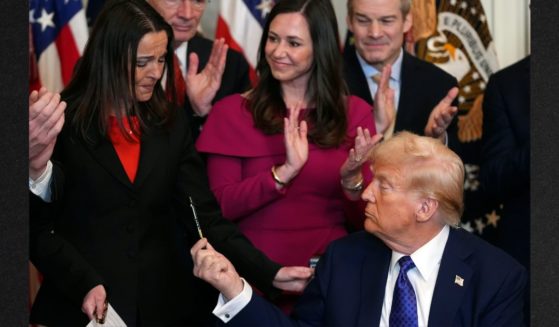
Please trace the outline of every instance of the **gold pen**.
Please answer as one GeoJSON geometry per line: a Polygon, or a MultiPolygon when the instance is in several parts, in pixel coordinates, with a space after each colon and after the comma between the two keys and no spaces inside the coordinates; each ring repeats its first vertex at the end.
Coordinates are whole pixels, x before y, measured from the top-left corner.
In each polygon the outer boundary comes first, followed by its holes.
{"type": "Polygon", "coordinates": [[[204,238],[199,222],[197,215],[197,213],[192,199],[189,195],[189,199],[191,210],[192,210],[193,216],[200,239],[204,238]]]}
{"type": "Polygon", "coordinates": [[[104,302],[104,307],[103,311],[102,316],[100,319],[96,317],[96,322],[99,324],[104,324],[105,322],[107,312],[108,308],[108,302],[106,298],[104,302]]]}

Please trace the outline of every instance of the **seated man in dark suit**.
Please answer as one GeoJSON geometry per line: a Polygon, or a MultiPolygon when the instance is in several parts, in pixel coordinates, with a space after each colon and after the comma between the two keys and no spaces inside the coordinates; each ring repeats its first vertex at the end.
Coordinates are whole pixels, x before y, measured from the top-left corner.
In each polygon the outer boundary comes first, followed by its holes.
{"type": "Polygon", "coordinates": [[[374,105],[374,113],[378,131],[387,137],[394,131],[406,130],[417,134],[439,138],[456,152],[458,148],[456,117],[457,111],[455,99],[458,94],[457,82],[454,77],[432,64],[416,58],[403,50],[404,36],[412,27],[411,0],[386,0],[382,1],[360,0],[347,0],[348,12],[347,21],[348,29],[353,33],[354,45],[345,46],[344,59],[345,79],[351,94],[362,98],[369,103],[374,105]],[[394,107],[385,105],[383,100],[384,93],[390,89],[394,92],[394,107]]]}
{"type": "Polygon", "coordinates": [[[463,189],[464,167],[459,157],[436,139],[401,132],[376,146],[371,157],[372,169],[376,176],[361,196],[366,202],[364,231],[355,233],[333,242],[318,264],[314,278],[307,287],[290,318],[251,291],[247,282],[241,279],[227,259],[212,248],[205,239],[200,240],[191,250],[195,264],[194,274],[209,282],[221,292],[218,304],[214,312],[221,320],[237,326],[262,325],[351,326],[511,326],[522,325],[523,296],[527,280],[525,269],[506,253],[458,227],[463,206],[463,189]]]}
{"type": "MultiPolygon", "coordinates": [[[[189,122],[194,141],[198,137],[200,130],[213,104],[225,96],[237,93],[242,93],[250,88],[249,66],[245,58],[237,51],[229,50],[223,39],[212,41],[203,37],[197,32],[200,21],[206,7],[206,0],[147,0],[173,28],[175,53],[180,65],[180,69],[186,85],[186,89],[176,86],[177,92],[186,92],[186,100],[184,94],[177,94],[179,104],[183,104],[189,117],[189,122]]],[[[177,84],[177,77],[174,82],[177,84]]]]}

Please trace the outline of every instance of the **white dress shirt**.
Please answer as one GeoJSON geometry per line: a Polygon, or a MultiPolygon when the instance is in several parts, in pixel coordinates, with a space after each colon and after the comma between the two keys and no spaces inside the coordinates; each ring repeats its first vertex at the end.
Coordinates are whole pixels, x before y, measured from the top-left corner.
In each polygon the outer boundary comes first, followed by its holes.
{"type": "Polygon", "coordinates": [[[243,289],[239,295],[228,301],[226,301],[225,297],[220,293],[218,298],[218,302],[212,313],[225,323],[226,323],[239,313],[250,301],[252,297],[253,292],[251,287],[245,279],[241,278],[243,282],[243,289]]]}
{"type": "MultiPolygon", "coordinates": [[[[174,52],[178,59],[181,72],[182,72],[183,78],[186,82],[187,64],[187,58],[186,58],[188,46],[188,42],[183,42],[180,46],[175,49],[174,52]]],[[[167,75],[167,71],[165,71],[161,79],[161,84],[163,88],[164,90],[166,86],[167,75]]]]}
{"type": "MultiPolygon", "coordinates": [[[[418,325],[419,327],[428,325],[428,320],[432,298],[438,274],[443,253],[449,234],[449,227],[447,224],[434,238],[410,255],[416,267],[409,270],[407,274],[409,280],[415,292],[417,303],[418,325]]],[[[388,273],[381,316],[380,327],[389,326],[389,320],[395,284],[399,274],[400,268],[398,261],[404,254],[393,251],[388,273]]]]}
{"type": "Polygon", "coordinates": [[[34,180],[29,177],[29,188],[32,193],[39,197],[46,202],[51,202],[51,195],[50,182],[52,178],[52,173],[53,165],[50,159],[47,163],[47,167],[40,177],[34,180]]]}
{"type": "Polygon", "coordinates": [[[187,56],[186,58],[188,46],[188,42],[183,42],[180,46],[176,48],[174,52],[177,57],[179,61],[180,68],[184,79],[185,77],[186,79],[187,67],[187,56]]]}

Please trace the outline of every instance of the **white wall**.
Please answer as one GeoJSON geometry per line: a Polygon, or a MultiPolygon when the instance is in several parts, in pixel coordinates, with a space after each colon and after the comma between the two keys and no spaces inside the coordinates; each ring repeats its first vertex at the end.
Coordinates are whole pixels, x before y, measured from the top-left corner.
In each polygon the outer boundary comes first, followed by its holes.
{"type": "Polygon", "coordinates": [[[521,59],[530,53],[530,17],[529,4],[530,0],[481,0],[484,9],[488,18],[488,24],[494,40],[500,68],[503,68],[521,59]]]}
{"type": "MultiPolygon", "coordinates": [[[[499,67],[503,68],[525,57],[530,51],[530,25],[529,0],[481,0],[483,6],[486,14],[497,52],[499,67]]],[[[220,1],[233,1],[231,0],[209,0],[208,6],[204,15],[202,22],[202,30],[208,37],[212,38],[215,34],[215,27],[217,19],[218,8],[220,1]]],[[[346,12],[346,0],[332,0],[333,6],[336,12],[341,39],[343,43],[347,29],[345,21],[346,12]]]]}

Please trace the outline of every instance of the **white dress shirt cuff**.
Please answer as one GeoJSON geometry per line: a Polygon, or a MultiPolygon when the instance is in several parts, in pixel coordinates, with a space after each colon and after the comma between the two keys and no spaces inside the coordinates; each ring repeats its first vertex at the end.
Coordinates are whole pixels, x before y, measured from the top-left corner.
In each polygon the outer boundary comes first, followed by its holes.
{"type": "Polygon", "coordinates": [[[45,170],[37,180],[33,180],[33,179],[29,177],[29,188],[32,193],[39,197],[46,202],[51,202],[51,195],[50,182],[52,178],[52,174],[53,166],[52,162],[49,159],[47,166],[45,170]]]}
{"type": "Polygon", "coordinates": [[[241,278],[244,284],[242,292],[232,299],[228,301],[226,301],[225,297],[220,293],[218,298],[218,302],[212,313],[225,323],[234,318],[251,300],[253,291],[251,287],[245,279],[241,278]]]}
{"type": "Polygon", "coordinates": [[[448,134],[446,130],[444,133],[444,139],[443,143],[447,148],[448,146],[448,134]]]}

